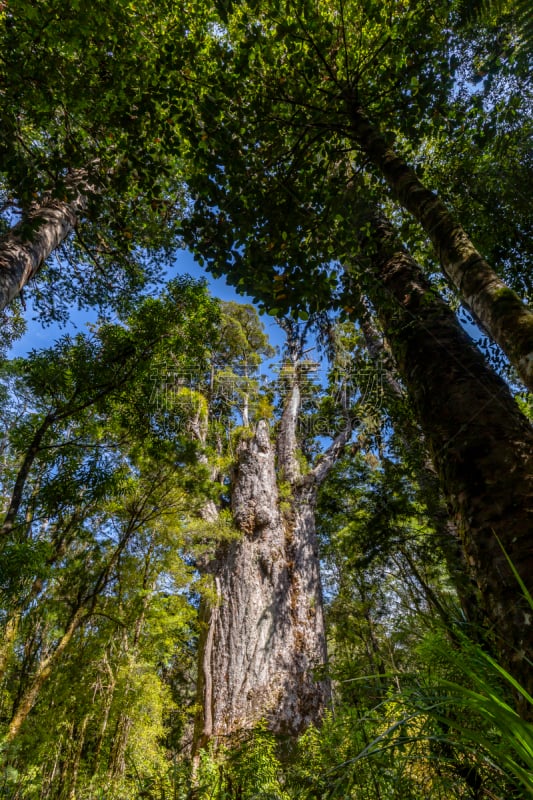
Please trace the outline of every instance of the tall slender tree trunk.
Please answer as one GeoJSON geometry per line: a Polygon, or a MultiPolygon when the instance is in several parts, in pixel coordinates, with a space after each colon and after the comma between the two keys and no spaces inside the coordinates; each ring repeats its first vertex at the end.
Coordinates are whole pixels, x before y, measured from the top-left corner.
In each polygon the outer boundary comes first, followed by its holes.
{"type": "Polygon", "coordinates": [[[118,717],[113,738],[108,767],[108,775],[111,781],[121,776],[125,773],[127,751],[134,719],[128,706],[128,699],[132,694],[134,687],[133,677],[139,664],[140,648],[140,642],[148,609],[152,598],[153,586],[149,584],[148,575],[148,564],[145,564],[145,572],[142,587],[145,594],[142,601],[141,612],[135,621],[133,640],[130,647],[127,630],[124,631],[123,650],[128,660],[128,670],[123,691],[124,698],[123,705],[118,717]]]}
{"type": "Polygon", "coordinates": [[[80,607],[73,613],[57,645],[51,653],[40,661],[29,685],[18,702],[11,719],[5,741],[10,743],[18,734],[21,727],[38,697],[41,690],[69,644],[87,612],[85,607],[80,607]]]}
{"type": "Polygon", "coordinates": [[[20,612],[17,611],[8,617],[6,624],[2,633],[2,640],[0,643],[0,684],[4,678],[9,665],[17,635],[21,616],[20,612]]]}
{"type": "Polygon", "coordinates": [[[133,719],[127,712],[122,711],[117,720],[112,742],[112,746],[109,760],[108,773],[109,780],[113,781],[123,776],[126,769],[126,757],[127,747],[131,730],[133,723],[133,719]]]}
{"type": "Polygon", "coordinates": [[[92,759],[91,774],[96,775],[99,771],[101,760],[101,755],[114,697],[117,681],[108,659],[107,654],[106,652],[101,662],[109,681],[105,686],[103,677],[101,693],[103,696],[99,703],[102,715],[97,736],[95,741],[92,759]]]}
{"type": "Polygon", "coordinates": [[[90,720],[90,715],[85,715],[82,720],[80,725],[76,726],[74,742],[72,742],[73,748],[72,760],[69,766],[69,776],[68,783],[69,787],[68,794],[68,800],[76,800],[77,783],[83,749],[85,742],[87,727],[90,720]]]}
{"type": "Polygon", "coordinates": [[[532,693],[533,679],[530,664],[533,657],[533,617],[507,558],[531,593],[533,573],[533,430],[520,412],[503,381],[489,368],[447,305],[438,297],[415,262],[396,240],[390,224],[382,218],[375,218],[373,246],[378,251],[370,257],[373,279],[369,279],[368,290],[396,359],[400,373],[415,409],[458,531],[470,572],[478,587],[485,618],[505,666],[532,693]]]}
{"type": "Polygon", "coordinates": [[[445,273],[458,290],[467,305],[486,331],[503,350],[528,388],[533,390],[533,313],[511,289],[502,281],[475,247],[466,233],[439,198],[422,184],[415,172],[389,145],[378,127],[372,123],[361,108],[348,97],[348,106],[354,138],[365,154],[379,170],[404,208],[413,214],[433,243],[445,273]]]}
{"type": "Polygon", "coordinates": [[[74,229],[82,212],[86,206],[86,196],[76,191],[73,199],[67,200],[48,198],[30,210],[19,223],[8,232],[0,243],[0,310],[6,307],[21,291],[24,287],[36,274],[44,262],[51,254],[69,235],[74,229]]]}

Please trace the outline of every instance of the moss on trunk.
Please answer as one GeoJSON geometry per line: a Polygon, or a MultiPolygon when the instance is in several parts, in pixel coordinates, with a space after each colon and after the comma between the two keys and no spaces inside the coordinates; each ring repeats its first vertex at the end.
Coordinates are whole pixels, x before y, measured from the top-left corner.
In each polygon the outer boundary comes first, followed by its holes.
{"type": "Polygon", "coordinates": [[[531,612],[507,560],[508,555],[530,592],[533,588],[533,550],[531,536],[533,529],[533,430],[517,407],[506,385],[488,366],[449,308],[432,288],[416,263],[395,239],[391,226],[386,220],[377,218],[374,225],[374,242],[377,252],[370,256],[372,276],[368,288],[422,427],[452,515],[461,538],[467,564],[480,592],[486,622],[505,666],[531,693],[533,684],[530,662],[533,658],[533,629],[531,612]]]}
{"type": "Polygon", "coordinates": [[[354,139],[388,183],[397,199],[418,221],[434,245],[444,272],[458,290],[464,301],[482,326],[506,354],[527,387],[533,391],[533,313],[522,301],[499,277],[475,247],[466,233],[439,198],[422,184],[415,172],[389,145],[379,129],[371,122],[362,109],[352,103],[349,97],[349,109],[354,139]]]}

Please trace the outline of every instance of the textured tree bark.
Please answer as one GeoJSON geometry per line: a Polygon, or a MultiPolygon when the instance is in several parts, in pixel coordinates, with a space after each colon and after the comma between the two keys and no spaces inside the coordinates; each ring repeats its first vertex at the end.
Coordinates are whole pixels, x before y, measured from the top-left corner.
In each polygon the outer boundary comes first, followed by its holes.
{"type": "Polygon", "coordinates": [[[401,375],[416,411],[461,539],[468,567],[478,587],[485,617],[505,667],[532,693],[533,675],[529,665],[533,656],[533,624],[531,612],[506,557],[510,558],[527,588],[532,592],[533,566],[533,430],[518,409],[505,384],[487,365],[448,307],[432,289],[416,263],[396,241],[390,223],[378,218],[374,227],[376,254],[371,257],[373,279],[369,280],[368,291],[392,348],[401,375]]]}
{"type": "MultiPolygon", "coordinates": [[[[437,472],[428,452],[422,431],[413,418],[402,419],[398,434],[408,454],[415,447],[422,448],[421,454],[422,458],[415,456],[417,478],[426,507],[427,512],[440,538],[448,571],[466,619],[471,623],[478,623],[480,619],[477,597],[462,548],[456,525],[449,515],[442,492],[437,472]]],[[[370,357],[378,363],[387,393],[402,404],[408,399],[404,388],[400,381],[396,364],[391,354],[390,345],[384,342],[371,317],[368,307],[363,298],[361,303],[360,322],[361,328],[370,357]]]]}
{"type": "Polygon", "coordinates": [[[68,236],[74,229],[80,215],[86,207],[86,197],[76,191],[74,199],[65,201],[52,198],[46,200],[40,205],[35,207],[5,236],[0,244],[0,310],[6,307],[35,275],[48,257],[68,236]]]}
{"type": "MultiPolygon", "coordinates": [[[[199,751],[211,740],[217,741],[249,730],[264,719],[273,732],[296,736],[312,723],[319,723],[330,698],[330,682],[324,670],[327,657],[321,584],[315,523],[317,490],[351,438],[352,426],[346,414],[346,428],[339,433],[313,470],[302,476],[297,453],[297,428],[300,405],[300,363],[304,341],[287,322],[289,356],[287,390],[274,444],[271,439],[268,423],[263,420],[239,443],[231,490],[231,504],[234,523],[242,537],[221,544],[207,570],[212,574],[216,599],[202,602],[198,689],[198,702],[201,709],[196,721],[193,749],[196,764],[199,751]]],[[[212,519],[214,510],[205,508],[207,518],[212,519]]]]}
{"type": "Polygon", "coordinates": [[[362,109],[352,104],[350,99],[349,110],[354,138],[373,164],[378,168],[400,202],[420,223],[435,247],[445,273],[458,290],[465,302],[486,331],[503,350],[528,388],[533,390],[533,313],[522,301],[498,276],[474,246],[466,233],[453,217],[441,200],[421,183],[415,172],[387,143],[381,132],[368,118],[362,109]]]}
{"type": "Polygon", "coordinates": [[[243,537],[221,546],[211,566],[218,600],[204,611],[205,630],[200,661],[200,690],[203,712],[196,731],[197,749],[213,738],[228,737],[251,728],[261,719],[266,719],[272,731],[294,735],[319,719],[329,699],[330,689],[327,678],[316,675],[314,670],[325,665],[326,651],[321,590],[313,509],[316,491],[313,486],[302,485],[286,503],[291,509],[281,513],[274,452],[267,422],[261,421],[252,437],[241,441],[232,490],[232,507],[234,520],[243,537]]]}

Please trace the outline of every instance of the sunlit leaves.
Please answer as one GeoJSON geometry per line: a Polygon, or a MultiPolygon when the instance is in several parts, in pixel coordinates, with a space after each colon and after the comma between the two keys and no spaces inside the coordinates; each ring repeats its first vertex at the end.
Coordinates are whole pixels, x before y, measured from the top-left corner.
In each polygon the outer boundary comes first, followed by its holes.
{"type": "MultiPolygon", "coordinates": [[[[159,278],[176,245],[176,221],[183,208],[183,186],[179,177],[181,153],[186,149],[175,120],[189,101],[185,64],[196,55],[196,42],[209,11],[197,3],[176,8],[171,4],[158,4],[157,10],[148,3],[117,0],[109,5],[40,3],[37,14],[32,3],[21,2],[8,9],[1,34],[2,52],[10,57],[0,59],[2,83],[1,184],[18,214],[49,195],[65,200],[73,188],[68,186],[76,169],[84,173],[82,192],[87,198],[87,210],[73,240],[41,270],[34,301],[48,318],[66,317],[71,303],[105,306],[112,303],[123,314],[130,300],[152,279],[159,278]]],[[[12,223],[11,207],[7,213],[7,222],[12,223]]]]}

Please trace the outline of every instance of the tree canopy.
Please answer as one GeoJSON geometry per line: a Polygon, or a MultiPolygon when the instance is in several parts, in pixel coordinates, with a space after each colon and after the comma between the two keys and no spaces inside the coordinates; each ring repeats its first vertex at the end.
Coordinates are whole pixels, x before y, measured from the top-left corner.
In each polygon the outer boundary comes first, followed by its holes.
{"type": "Polygon", "coordinates": [[[533,316],[531,310],[531,27],[525,1],[407,3],[399,0],[184,2],[0,2],[0,302],[6,354],[0,365],[2,519],[0,523],[0,785],[10,800],[233,798],[530,798],[533,762],[532,461],[533,316]],[[67,319],[73,307],[97,309],[99,319],[85,335],[65,336],[46,349],[12,360],[6,350],[24,325],[26,293],[42,323],[67,319]],[[208,271],[254,299],[252,304],[215,300],[203,281],[172,276],[175,253],[185,246],[208,271]],[[260,313],[267,312],[286,337],[282,349],[271,347],[260,313]]]}

